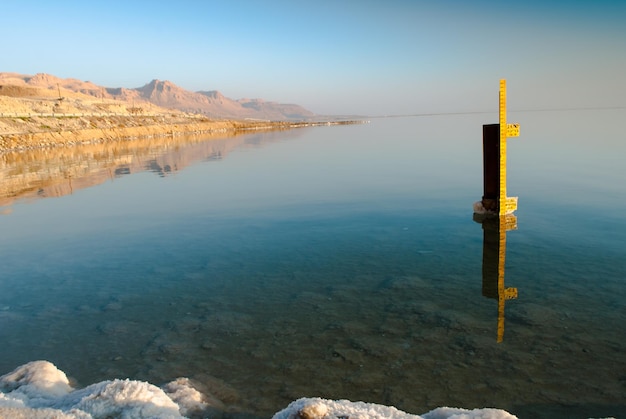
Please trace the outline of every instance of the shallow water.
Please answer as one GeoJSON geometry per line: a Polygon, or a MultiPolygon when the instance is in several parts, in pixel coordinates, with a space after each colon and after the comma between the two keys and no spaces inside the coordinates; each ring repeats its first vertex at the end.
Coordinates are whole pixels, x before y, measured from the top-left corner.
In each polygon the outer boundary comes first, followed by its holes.
{"type": "Polygon", "coordinates": [[[523,417],[577,417],[621,415],[626,391],[626,250],[626,146],[619,133],[625,110],[509,114],[509,120],[521,123],[521,137],[508,140],[508,195],[519,196],[518,229],[506,233],[506,287],[517,288],[518,296],[504,302],[503,335],[498,343],[498,299],[482,272],[497,269],[482,243],[494,238],[472,219],[472,204],[482,197],[482,124],[495,123],[496,115],[468,115],[375,119],[370,124],[311,128],[217,139],[118,148],[65,155],[4,156],[1,185],[12,185],[0,202],[0,255],[0,375],[34,359],[48,359],[82,385],[106,379],[127,377],[159,384],[180,376],[192,377],[234,410],[267,417],[303,395],[389,404],[409,412],[422,413],[438,406],[498,407],[523,417]],[[35,179],[42,171],[49,174],[45,181],[35,179]]]}

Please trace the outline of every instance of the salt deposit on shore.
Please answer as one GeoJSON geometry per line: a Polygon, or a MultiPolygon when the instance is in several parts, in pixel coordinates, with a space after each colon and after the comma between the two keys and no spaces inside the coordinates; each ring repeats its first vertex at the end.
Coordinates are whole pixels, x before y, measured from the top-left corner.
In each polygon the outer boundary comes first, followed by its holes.
{"type": "MultiPolygon", "coordinates": [[[[93,384],[81,389],[76,389],[71,386],[66,374],[48,361],[33,361],[19,367],[13,371],[0,377],[0,418],[75,419],[107,418],[111,417],[128,418],[195,418],[218,417],[222,415],[219,402],[209,395],[200,393],[188,379],[180,378],[160,387],[146,382],[126,379],[109,380],[93,384]]],[[[502,410],[488,408],[470,410],[442,407],[422,415],[412,415],[391,407],[361,402],[353,402],[345,400],[336,401],[317,398],[300,398],[275,414],[274,419],[386,418],[391,419],[508,419],[516,417],[502,410]]]]}

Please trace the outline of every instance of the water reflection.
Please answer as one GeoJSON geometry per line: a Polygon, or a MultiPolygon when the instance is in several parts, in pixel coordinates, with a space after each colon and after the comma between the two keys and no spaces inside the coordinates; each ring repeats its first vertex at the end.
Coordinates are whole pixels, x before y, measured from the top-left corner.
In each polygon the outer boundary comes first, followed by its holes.
{"type": "Polygon", "coordinates": [[[485,297],[498,300],[497,343],[503,342],[504,333],[505,315],[505,300],[516,299],[518,295],[518,288],[510,287],[505,287],[505,277],[506,237],[507,230],[508,231],[517,229],[517,220],[516,216],[509,214],[502,216],[492,216],[475,213],[473,217],[475,221],[482,224],[483,234],[482,293],[485,297]]]}
{"type": "Polygon", "coordinates": [[[273,132],[255,134],[225,133],[207,134],[200,136],[182,136],[107,142],[102,144],[93,144],[62,148],[42,149],[0,154],[0,214],[11,214],[10,206],[19,201],[68,195],[80,189],[92,187],[125,175],[147,171],[153,172],[163,178],[199,161],[219,161],[235,148],[246,147],[256,147],[278,138],[273,132]]]}

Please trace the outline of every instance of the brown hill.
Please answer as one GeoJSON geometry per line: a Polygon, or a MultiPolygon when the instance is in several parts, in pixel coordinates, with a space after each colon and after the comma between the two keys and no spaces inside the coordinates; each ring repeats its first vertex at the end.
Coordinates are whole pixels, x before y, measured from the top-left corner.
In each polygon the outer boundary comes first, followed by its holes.
{"type": "MultiPolygon", "coordinates": [[[[246,118],[262,118],[257,114],[249,112],[235,101],[231,99],[227,98],[217,91],[211,92],[194,92],[188,91],[168,81],[153,80],[142,87],[133,90],[138,91],[142,98],[152,103],[162,107],[170,108],[192,113],[200,113],[212,117],[241,119],[246,118]]],[[[286,119],[283,116],[274,119],[286,119]]]]}
{"type": "Polygon", "coordinates": [[[202,91],[194,92],[188,91],[168,81],[152,80],[151,82],[135,90],[140,92],[141,97],[156,105],[180,110],[186,112],[200,113],[211,117],[232,118],[243,118],[277,120],[306,120],[316,115],[298,105],[290,104],[281,104],[273,102],[267,102],[261,99],[250,101],[248,99],[234,100],[226,97],[218,91],[202,91]]]}
{"type": "Polygon", "coordinates": [[[234,100],[226,97],[217,91],[206,91],[192,92],[184,89],[168,81],[153,80],[144,86],[137,88],[112,88],[100,86],[88,81],[83,81],[70,78],[64,79],[48,74],[40,73],[33,76],[14,73],[0,73],[0,85],[4,90],[0,94],[6,96],[37,96],[63,97],[67,91],[101,99],[111,99],[133,103],[139,106],[143,103],[149,103],[162,107],[187,112],[203,114],[215,118],[238,119],[291,120],[307,120],[312,118],[316,115],[296,104],[283,104],[256,99],[252,100],[248,99],[234,100]],[[17,90],[9,91],[8,86],[36,89],[37,90],[21,90],[22,95],[17,90]]]}

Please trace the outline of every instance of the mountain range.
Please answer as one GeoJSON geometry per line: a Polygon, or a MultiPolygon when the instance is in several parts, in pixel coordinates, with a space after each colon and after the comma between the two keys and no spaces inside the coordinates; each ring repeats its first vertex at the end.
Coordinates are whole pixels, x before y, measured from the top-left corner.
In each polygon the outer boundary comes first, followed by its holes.
{"type": "Polygon", "coordinates": [[[114,88],[97,85],[89,81],[83,81],[72,78],[63,79],[49,74],[41,73],[32,76],[6,72],[0,74],[0,86],[18,86],[57,91],[59,96],[63,96],[67,91],[81,94],[101,99],[109,99],[123,101],[139,106],[143,103],[150,103],[157,106],[191,113],[202,114],[212,118],[237,119],[292,120],[306,120],[316,117],[314,113],[296,104],[284,104],[266,101],[262,99],[241,99],[237,100],[226,97],[218,91],[200,91],[194,92],[184,89],[169,81],[153,80],[141,87],[135,88],[118,87],[114,88]]]}

